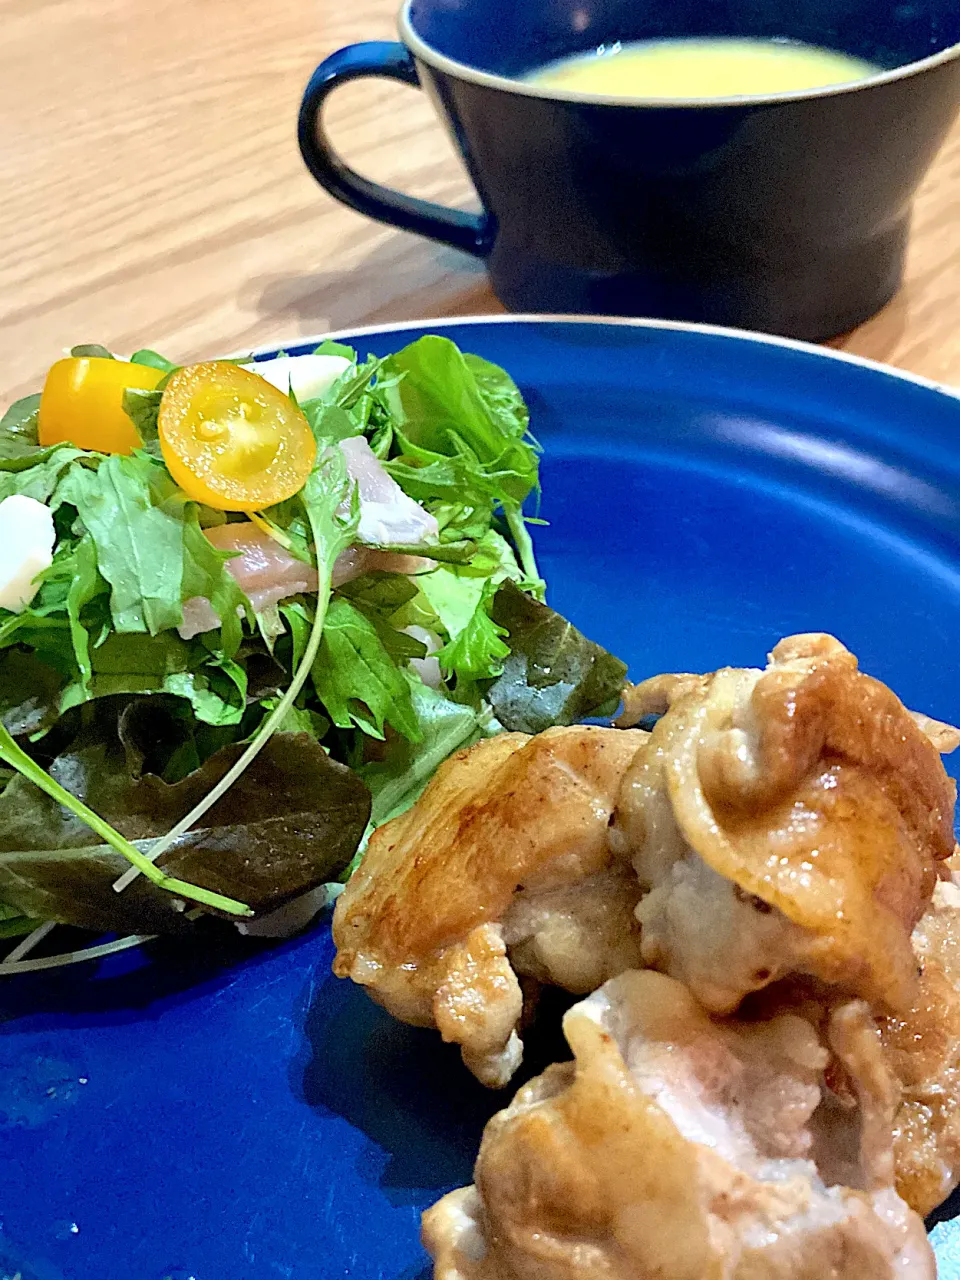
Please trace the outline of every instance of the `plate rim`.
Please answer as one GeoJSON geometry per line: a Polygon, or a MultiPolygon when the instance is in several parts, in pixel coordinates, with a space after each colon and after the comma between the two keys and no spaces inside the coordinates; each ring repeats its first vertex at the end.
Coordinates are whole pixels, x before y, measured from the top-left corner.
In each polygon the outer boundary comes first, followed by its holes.
{"type": "MultiPolygon", "coordinates": [[[[607,316],[600,314],[583,315],[566,313],[505,313],[488,315],[444,316],[356,326],[298,336],[290,345],[298,346],[353,337],[378,336],[386,333],[411,331],[424,328],[439,329],[455,327],[509,324],[530,325],[534,324],[612,326],[725,338],[761,348],[774,347],[881,374],[942,395],[951,400],[960,401],[960,383],[955,386],[867,357],[810,342],[750,330],[692,322],[642,317],[607,316]]],[[[271,341],[235,355],[267,356],[285,348],[283,342],[271,341]]]]}

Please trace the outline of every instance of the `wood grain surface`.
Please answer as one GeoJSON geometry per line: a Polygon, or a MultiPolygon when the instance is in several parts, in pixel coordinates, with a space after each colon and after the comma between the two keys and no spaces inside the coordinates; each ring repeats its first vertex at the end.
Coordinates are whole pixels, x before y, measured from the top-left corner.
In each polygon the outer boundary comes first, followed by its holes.
{"type": "MultiPolygon", "coordinates": [[[[47,365],[72,343],[98,340],[122,352],[148,343],[181,361],[364,323],[499,311],[479,263],[355,215],[323,194],[304,171],[295,142],[295,117],[302,88],[322,56],[347,42],[394,36],[394,0],[163,0],[0,0],[0,106],[5,131],[0,156],[0,339],[3,355],[3,402],[38,385],[47,365]]],[[[960,329],[955,312],[960,291],[960,127],[955,128],[918,200],[906,287],[883,313],[836,345],[942,381],[960,383],[960,329]]],[[[476,198],[423,94],[372,80],[341,90],[331,108],[334,139],[355,166],[376,179],[445,203],[468,204],[476,198]]]]}

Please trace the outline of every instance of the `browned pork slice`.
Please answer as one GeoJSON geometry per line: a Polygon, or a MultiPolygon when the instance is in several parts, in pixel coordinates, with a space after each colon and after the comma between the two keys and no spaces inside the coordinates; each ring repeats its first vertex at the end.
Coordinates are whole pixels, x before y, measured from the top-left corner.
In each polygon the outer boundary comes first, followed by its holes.
{"type": "Polygon", "coordinates": [[[395,1016],[413,1024],[438,1027],[445,1039],[460,1044],[465,1064],[488,1085],[506,1084],[519,1062],[522,1050],[517,1028],[523,1002],[518,973],[584,994],[639,960],[639,932],[633,913],[639,895],[633,870],[612,858],[606,835],[622,779],[644,733],[579,726],[551,729],[539,735],[503,734],[458,753],[442,765],[415,807],[375,832],[360,866],[339,899],[334,917],[335,973],[360,983],[395,1016]]]}
{"type": "Polygon", "coordinates": [[[649,971],[625,973],[570,1010],[563,1024],[575,1061],[552,1066],[487,1125],[475,1171],[475,1185],[449,1194],[423,1216],[423,1239],[434,1259],[437,1280],[934,1280],[936,1264],[920,1218],[896,1195],[890,1131],[896,1095],[867,1006],[856,1000],[834,1009],[822,1039],[814,1025],[788,1010],[763,1022],[719,1022],[710,1018],[674,979],[649,971]],[[841,1068],[853,1094],[853,1106],[839,1107],[822,1082],[831,1060],[841,1068]]]}
{"type": "Polygon", "coordinates": [[[944,1200],[960,1182],[960,890],[952,879],[937,883],[932,903],[914,931],[913,941],[920,974],[917,994],[909,1012],[880,1020],[881,1037],[889,1064],[901,1086],[902,1096],[893,1127],[898,1192],[918,1212],[926,1216],[944,1200]]]}
{"type": "Polygon", "coordinates": [[[646,703],[659,701],[668,708],[637,757],[624,784],[612,840],[620,857],[631,860],[646,894],[639,907],[645,962],[683,980],[705,1006],[719,1013],[735,1010],[746,993],[797,972],[863,997],[878,1011],[910,1010],[918,981],[910,934],[930,900],[940,863],[953,851],[954,782],[946,775],[936,747],[889,688],[859,671],[855,657],[830,636],[789,637],[776,646],[766,670],[724,669],[706,677],[680,677],[647,690],[646,703]]]}

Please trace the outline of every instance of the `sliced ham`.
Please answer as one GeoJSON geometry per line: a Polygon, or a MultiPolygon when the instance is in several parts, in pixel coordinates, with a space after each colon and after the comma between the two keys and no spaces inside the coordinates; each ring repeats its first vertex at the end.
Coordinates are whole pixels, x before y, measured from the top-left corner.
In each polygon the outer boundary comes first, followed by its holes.
{"type": "Polygon", "coordinates": [[[359,541],[369,543],[392,544],[411,544],[435,540],[439,531],[436,519],[405,493],[393,478],[389,476],[362,435],[341,441],[339,446],[346,459],[348,473],[358,486],[360,505],[359,541]]]}
{"type": "Polygon", "coordinates": [[[380,571],[411,575],[427,571],[435,567],[436,562],[425,557],[387,552],[371,548],[355,546],[347,549],[336,559],[332,572],[332,586],[337,587],[366,573],[380,571]]]}
{"type": "Polygon", "coordinates": [[[317,588],[317,573],[313,567],[294,557],[274,539],[251,521],[223,525],[206,530],[207,539],[219,550],[239,554],[226,563],[228,569],[255,606],[268,595],[274,595],[273,603],[287,596],[317,588]]]}
{"type": "MultiPolygon", "coordinates": [[[[258,613],[294,595],[317,590],[317,570],[288,553],[278,542],[251,521],[240,521],[205,530],[206,537],[217,549],[234,554],[226,566],[258,613]]],[[[357,483],[360,502],[359,536],[363,542],[396,543],[417,543],[437,537],[437,520],[406,495],[382,467],[363,436],[341,442],[350,477],[357,483]]],[[[335,561],[331,580],[335,588],[367,572],[378,571],[413,574],[433,567],[434,561],[421,557],[391,553],[356,545],[345,550],[335,561]]],[[[206,598],[196,597],[184,602],[180,634],[185,640],[218,627],[220,620],[206,598]]]]}

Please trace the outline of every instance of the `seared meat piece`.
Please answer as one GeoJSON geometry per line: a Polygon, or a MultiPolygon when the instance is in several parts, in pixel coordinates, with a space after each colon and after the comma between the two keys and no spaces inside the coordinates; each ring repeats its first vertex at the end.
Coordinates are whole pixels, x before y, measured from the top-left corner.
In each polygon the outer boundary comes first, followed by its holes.
{"type": "Polygon", "coordinates": [[[832,637],[811,634],[780,641],[766,670],[723,669],[708,677],[679,677],[632,699],[641,706],[659,698],[667,707],[626,778],[611,842],[622,859],[631,859],[646,894],[640,905],[644,962],[685,981],[703,1005],[716,1012],[733,1012],[746,994],[791,973],[803,973],[866,999],[876,1010],[906,1012],[915,998],[917,976],[910,935],[930,900],[939,863],[952,853],[955,788],[929,738],[888,687],[858,671],[856,658],[832,637]]]}
{"type": "Polygon", "coordinates": [[[339,900],[334,917],[335,973],[360,983],[396,1017],[416,1025],[437,1026],[445,1039],[460,1044],[466,1066],[491,1087],[505,1084],[520,1062],[522,1047],[516,1030],[522,1003],[518,972],[584,994],[626,967],[640,963],[639,930],[633,915],[640,892],[630,866],[617,866],[608,844],[608,829],[622,779],[645,733],[582,726],[552,729],[538,735],[503,734],[459,753],[443,764],[415,806],[374,833],[362,863],[339,900]]]}
{"type": "Polygon", "coordinates": [[[902,1099],[893,1124],[898,1192],[917,1212],[926,1215],[938,1206],[960,1182],[960,889],[951,881],[937,883],[932,904],[913,933],[914,947],[921,972],[917,996],[911,1010],[903,1016],[881,1019],[880,1030],[888,1061],[902,1088],[902,1099]]]}
{"type": "Polygon", "coordinates": [[[487,1125],[472,1186],[449,1194],[423,1216],[423,1239],[435,1260],[435,1280],[829,1280],[933,1280],[936,1265],[921,1222],[894,1191],[890,1127],[896,1095],[868,1009],[858,1000],[833,1010],[824,1044],[812,1023],[788,1012],[759,1023],[712,1021],[674,979],[649,972],[627,972],[569,1011],[563,1025],[576,1061],[552,1066],[487,1125]],[[822,1086],[824,1068],[836,1060],[852,1090],[855,1106],[840,1108],[822,1086]],[[841,1160],[818,1164],[820,1149],[841,1153],[841,1160]]]}

